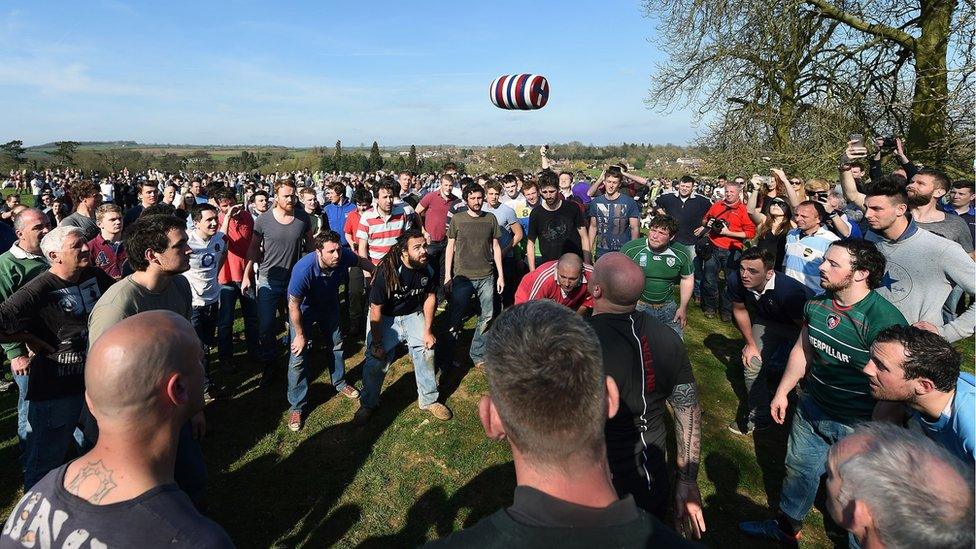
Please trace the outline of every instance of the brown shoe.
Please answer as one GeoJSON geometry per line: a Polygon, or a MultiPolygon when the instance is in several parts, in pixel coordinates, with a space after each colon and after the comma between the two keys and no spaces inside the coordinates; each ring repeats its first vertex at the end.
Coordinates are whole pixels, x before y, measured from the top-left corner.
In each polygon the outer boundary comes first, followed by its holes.
{"type": "Polygon", "coordinates": [[[355,399],[359,397],[361,393],[353,386],[348,384],[343,387],[344,388],[338,392],[343,396],[350,399],[355,399]]]}
{"type": "Polygon", "coordinates": [[[290,412],[288,423],[288,427],[291,431],[296,432],[300,430],[302,426],[303,420],[301,412],[297,410],[290,412]]]}
{"type": "Polygon", "coordinates": [[[449,420],[453,417],[453,413],[446,405],[436,402],[425,407],[420,408],[427,411],[436,418],[443,421],[449,420]]]}

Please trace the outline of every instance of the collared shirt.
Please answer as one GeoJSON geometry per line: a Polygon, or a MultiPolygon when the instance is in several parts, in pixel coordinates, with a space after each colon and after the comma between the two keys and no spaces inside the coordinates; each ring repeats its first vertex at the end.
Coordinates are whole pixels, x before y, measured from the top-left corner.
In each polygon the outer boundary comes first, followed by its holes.
{"type": "Polygon", "coordinates": [[[343,246],[349,246],[344,233],[344,229],[347,218],[350,212],[357,209],[354,203],[345,200],[338,204],[329,203],[323,209],[325,215],[328,221],[329,228],[340,235],[340,244],[343,246]]]}
{"type": "Polygon", "coordinates": [[[307,321],[320,321],[330,324],[338,320],[339,311],[338,294],[339,285],[348,278],[348,268],[357,265],[359,260],[358,256],[348,249],[341,249],[339,264],[334,269],[322,270],[317,252],[310,252],[297,262],[292,271],[288,286],[288,295],[301,300],[300,308],[307,321]]]}
{"type": "Polygon", "coordinates": [[[775,272],[773,277],[768,281],[761,292],[745,288],[738,272],[731,272],[726,285],[726,297],[730,302],[743,303],[753,313],[753,321],[762,321],[797,326],[802,321],[804,307],[809,298],[814,295],[812,291],[801,283],[780,272],[775,272]]]}
{"type": "Polygon", "coordinates": [[[516,304],[539,299],[549,299],[577,311],[582,306],[593,307],[593,300],[588,291],[588,283],[592,275],[592,267],[585,264],[580,285],[569,293],[564,292],[558,282],[557,271],[558,259],[541,264],[536,270],[525,275],[518,286],[514,299],[516,304]]]}
{"type": "Polygon", "coordinates": [[[402,232],[412,227],[413,208],[406,204],[394,204],[388,216],[383,216],[374,208],[362,214],[356,236],[358,240],[367,240],[369,259],[377,266],[386,254],[391,249],[402,232]]]}
{"type": "Polygon", "coordinates": [[[816,294],[825,292],[820,285],[819,267],[823,261],[825,253],[831,244],[840,239],[837,235],[823,226],[819,226],[814,234],[808,235],[798,228],[793,229],[787,234],[785,251],[784,270],[786,274],[804,284],[816,294]]]}

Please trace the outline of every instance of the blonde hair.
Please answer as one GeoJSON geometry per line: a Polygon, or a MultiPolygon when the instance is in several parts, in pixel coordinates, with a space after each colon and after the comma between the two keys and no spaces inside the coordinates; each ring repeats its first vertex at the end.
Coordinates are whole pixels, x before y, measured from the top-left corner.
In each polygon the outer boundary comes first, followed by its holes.
{"type": "Polygon", "coordinates": [[[104,217],[108,213],[116,213],[122,216],[122,210],[118,205],[109,203],[100,205],[96,210],[95,215],[96,223],[100,223],[104,217]]]}

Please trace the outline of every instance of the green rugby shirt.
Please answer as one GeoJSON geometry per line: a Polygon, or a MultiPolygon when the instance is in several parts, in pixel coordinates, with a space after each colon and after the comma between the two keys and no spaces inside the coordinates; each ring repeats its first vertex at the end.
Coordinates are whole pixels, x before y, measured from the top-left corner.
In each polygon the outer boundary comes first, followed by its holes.
{"type": "Polygon", "coordinates": [[[878,293],[871,291],[865,298],[850,307],[842,308],[835,303],[829,294],[813,297],[807,303],[804,310],[808,335],[808,342],[812,350],[808,362],[804,390],[826,414],[843,423],[870,420],[876,402],[870,395],[868,377],[862,372],[870,356],[870,346],[879,332],[888,326],[908,324],[902,314],[878,293]]]}
{"type": "Polygon", "coordinates": [[[656,253],[648,247],[646,236],[625,244],[619,251],[632,259],[643,271],[645,275],[645,284],[640,299],[645,302],[656,304],[674,300],[674,284],[678,283],[682,277],[694,274],[694,268],[689,254],[684,246],[673,243],[660,253],[656,253]]]}

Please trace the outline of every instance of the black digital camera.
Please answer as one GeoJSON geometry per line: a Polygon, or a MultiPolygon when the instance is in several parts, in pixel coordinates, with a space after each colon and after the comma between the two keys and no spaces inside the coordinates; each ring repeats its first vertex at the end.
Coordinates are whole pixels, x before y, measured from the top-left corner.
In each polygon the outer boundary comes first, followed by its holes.
{"type": "Polygon", "coordinates": [[[727,225],[726,221],[718,218],[712,218],[708,221],[707,226],[712,233],[718,233],[722,231],[727,225]]]}

